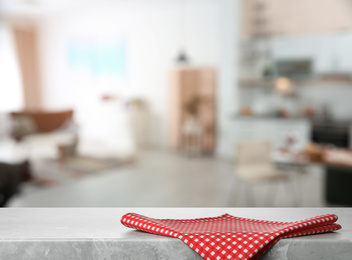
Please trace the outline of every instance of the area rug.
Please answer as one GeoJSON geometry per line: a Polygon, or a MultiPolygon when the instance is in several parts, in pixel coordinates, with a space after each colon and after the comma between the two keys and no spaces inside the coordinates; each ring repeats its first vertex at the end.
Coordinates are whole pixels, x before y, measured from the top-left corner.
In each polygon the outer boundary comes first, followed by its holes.
{"type": "Polygon", "coordinates": [[[65,160],[62,165],[64,169],[80,174],[89,173],[95,173],[110,169],[124,165],[131,162],[131,159],[104,159],[88,157],[70,157],[65,160]]]}

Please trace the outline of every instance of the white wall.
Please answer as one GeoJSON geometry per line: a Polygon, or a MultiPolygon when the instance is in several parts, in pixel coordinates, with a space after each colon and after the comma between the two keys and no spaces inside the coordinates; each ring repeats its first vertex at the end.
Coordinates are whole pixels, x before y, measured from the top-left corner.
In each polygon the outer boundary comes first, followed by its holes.
{"type": "Polygon", "coordinates": [[[230,142],[234,130],[233,127],[232,116],[238,111],[239,101],[238,80],[238,44],[240,7],[239,5],[239,1],[223,0],[219,10],[220,21],[219,36],[219,46],[220,50],[219,57],[219,74],[218,79],[217,106],[217,156],[224,158],[231,158],[233,153],[234,145],[230,142]]]}
{"type": "Polygon", "coordinates": [[[91,7],[81,8],[79,12],[71,11],[48,18],[42,26],[42,34],[41,45],[45,92],[44,99],[46,108],[59,108],[72,106],[81,108],[85,107],[87,113],[79,119],[89,121],[90,113],[94,113],[94,107],[98,106],[97,95],[107,90],[112,90],[124,97],[141,97],[149,103],[153,115],[151,144],[159,146],[166,146],[167,130],[169,75],[169,70],[174,66],[174,62],[180,48],[185,48],[190,58],[192,65],[204,65],[218,67],[218,153],[222,155],[227,148],[226,139],[229,131],[228,124],[229,115],[235,111],[237,106],[236,95],[236,62],[237,56],[236,49],[238,14],[237,0],[170,0],[166,1],[160,0],[136,0],[113,3],[91,7]],[[112,79],[95,79],[83,72],[71,71],[67,64],[67,45],[71,40],[84,39],[95,41],[112,41],[124,38],[127,44],[127,78],[122,80],[112,79]]]}

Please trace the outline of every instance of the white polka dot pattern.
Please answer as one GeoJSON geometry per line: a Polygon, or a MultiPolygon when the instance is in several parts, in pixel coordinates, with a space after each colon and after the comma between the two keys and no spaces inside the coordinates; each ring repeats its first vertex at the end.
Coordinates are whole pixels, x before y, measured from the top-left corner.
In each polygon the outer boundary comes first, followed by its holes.
{"type": "Polygon", "coordinates": [[[154,219],[133,213],[129,213],[122,216],[121,223],[125,226],[152,233],[172,237],[179,238],[204,259],[210,260],[229,259],[256,259],[280,239],[284,238],[330,232],[341,229],[340,225],[335,223],[338,218],[335,214],[322,215],[299,221],[291,222],[285,222],[258,220],[237,217],[226,214],[218,217],[193,219],[154,219]]]}

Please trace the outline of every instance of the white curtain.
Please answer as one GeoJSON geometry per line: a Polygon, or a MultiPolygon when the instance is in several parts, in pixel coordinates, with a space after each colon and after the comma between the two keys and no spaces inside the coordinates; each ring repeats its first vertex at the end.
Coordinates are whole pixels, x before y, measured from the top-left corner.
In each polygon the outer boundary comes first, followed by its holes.
{"type": "Polygon", "coordinates": [[[17,60],[16,51],[14,41],[12,35],[12,31],[3,24],[0,23],[0,139],[2,139],[9,136],[10,128],[10,123],[9,119],[8,112],[18,110],[23,107],[23,103],[22,86],[20,73],[19,66],[17,60]]]}
{"type": "Polygon", "coordinates": [[[0,23],[0,113],[2,113],[22,108],[23,104],[22,85],[20,73],[19,66],[17,59],[16,52],[15,43],[13,38],[11,29],[0,23]]]}

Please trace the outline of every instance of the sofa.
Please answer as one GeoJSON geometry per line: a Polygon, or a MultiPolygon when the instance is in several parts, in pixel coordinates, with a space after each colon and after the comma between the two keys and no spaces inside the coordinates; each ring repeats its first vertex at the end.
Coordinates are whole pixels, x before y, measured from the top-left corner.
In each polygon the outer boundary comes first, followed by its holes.
{"type": "Polygon", "coordinates": [[[34,111],[28,110],[12,112],[10,113],[11,129],[10,136],[25,147],[29,154],[38,147],[44,147],[44,146],[53,148],[59,154],[59,158],[64,156],[63,152],[71,151],[73,154],[77,144],[78,138],[78,126],[73,122],[74,111],[70,109],[66,110],[58,111],[34,111]],[[62,149],[68,147],[72,149],[62,149]]]}

